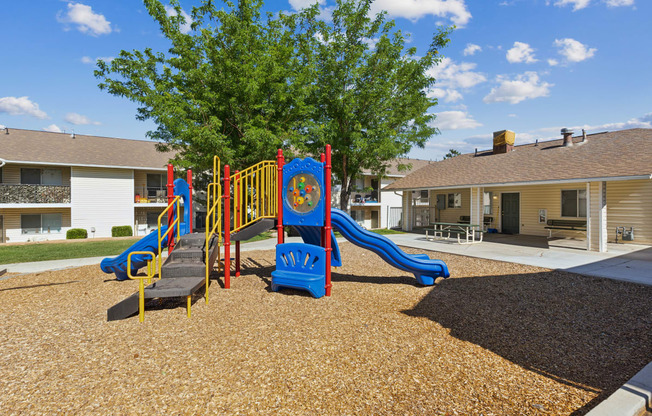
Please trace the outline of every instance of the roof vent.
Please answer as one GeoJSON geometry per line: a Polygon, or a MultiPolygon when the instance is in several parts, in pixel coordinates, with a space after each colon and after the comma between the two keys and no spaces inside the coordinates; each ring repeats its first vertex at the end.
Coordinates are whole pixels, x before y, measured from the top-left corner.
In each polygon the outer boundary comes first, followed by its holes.
{"type": "Polygon", "coordinates": [[[572,141],[573,131],[570,129],[566,128],[562,128],[561,131],[562,136],[563,134],[563,146],[568,147],[573,146],[573,139],[572,141]]]}
{"type": "Polygon", "coordinates": [[[8,127],[5,127],[4,130],[5,130],[5,134],[8,135],[9,133],[8,127]]]}
{"type": "Polygon", "coordinates": [[[582,142],[586,142],[587,141],[587,137],[586,130],[584,129],[582,129],[582,142]]]}

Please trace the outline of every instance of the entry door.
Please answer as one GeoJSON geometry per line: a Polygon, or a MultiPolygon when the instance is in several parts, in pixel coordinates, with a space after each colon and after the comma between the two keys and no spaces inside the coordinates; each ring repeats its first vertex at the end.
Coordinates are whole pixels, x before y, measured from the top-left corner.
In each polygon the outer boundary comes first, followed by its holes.
{"type": "Polygon", "coordinates": [[[520,194],[518,193],[503,193],[501,203],[501,215],[502,233],[509,234],[518,234],[519,230],[520,216],[519,218],[520,194]]]}
{"type": "Polygon", "coordinates": [[[375,210],[372,210],[371,213],[371,228],[374,229],[379,228],[379,211],[375,210]]]}

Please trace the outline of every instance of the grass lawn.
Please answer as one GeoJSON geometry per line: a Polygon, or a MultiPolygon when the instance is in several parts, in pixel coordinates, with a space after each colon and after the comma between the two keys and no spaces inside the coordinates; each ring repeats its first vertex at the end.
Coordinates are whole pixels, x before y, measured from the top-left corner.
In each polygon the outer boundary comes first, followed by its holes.
{"type": "MultiPolygon", "coordinates": [[[[39,243],[0,247],[0,264],[18,263],[40,261],[103,256],[113,256],[119,254],[136,242],[140,238],[123,239],[96,241],[87,241],[59,243],[39,243]]],[[[248,240],[242,243],[258,241],[272,238],[271,231],[267,231],[248,240]]],[[[371,230],[371,231],[380,234],[400,234],[400,231],[383,229],[371,230]]],[[[340,233],[336,232],[336,237],[341,237],[340,233]]]]}
{"type": "Polygon", "coordinates": [[[76,258],[107,256],[111,256],[119,254],[136,242],[140,238],[130,238],[128,239],[123,239],[96,241],[90,241],[58,243],[40,243],[0,247],[0,264],[18,263],[27,262],[52,260],[76,258]]]}

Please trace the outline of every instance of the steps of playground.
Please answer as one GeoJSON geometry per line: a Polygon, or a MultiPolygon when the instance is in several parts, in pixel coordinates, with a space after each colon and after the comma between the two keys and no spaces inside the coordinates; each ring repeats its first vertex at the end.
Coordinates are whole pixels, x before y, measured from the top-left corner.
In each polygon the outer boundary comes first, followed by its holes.
{"type": "MultiPolygon", "coordinates": [[[[205,276],[205,235],[201,233],[185,234],[180,239],[177,245],[169,255],[162,267],[161,274],[162,279],[193,277],[201,277],[205,276]]],[[[217,240],[213,239],[210,250],[217,240]]]]}
{"type": "MultiPolygon", "coordinates": [[[[203,276],[200,277],[182,277],[158,280],[145,288],[145,299],[159,298],[182,297],[190,296],[205,284],[205,280],[203,276]]],[[[107,312],[107,321],[113,321],[123,319],[138,313],[138,291],[132,295],[108,309],[107,312]]]]}

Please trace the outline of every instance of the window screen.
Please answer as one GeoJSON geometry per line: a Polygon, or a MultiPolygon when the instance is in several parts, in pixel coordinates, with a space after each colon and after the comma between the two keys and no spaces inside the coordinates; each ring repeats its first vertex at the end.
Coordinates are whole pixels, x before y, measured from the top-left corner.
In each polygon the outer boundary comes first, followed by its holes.
{"type": "Polygon", "coordinates": [[[55,233],[61,231],[62,221],[62,216],[59,212],[54,214],[42,214],[41,219],[41,225],[43,233],[55,233]]]}

